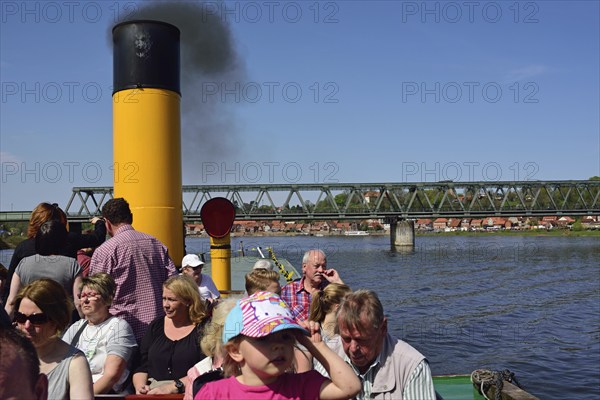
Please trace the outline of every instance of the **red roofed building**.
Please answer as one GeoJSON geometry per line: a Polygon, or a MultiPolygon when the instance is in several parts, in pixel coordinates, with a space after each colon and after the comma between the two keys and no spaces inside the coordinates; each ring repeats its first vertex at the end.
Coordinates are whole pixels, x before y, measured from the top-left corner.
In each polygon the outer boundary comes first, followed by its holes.
{"type": "Polygon", "coordinates": [[[438,218],[434,220],[433,225],[434,230],[443,230],[447,227],[448,219],[444,218],[438,218]]]}
{"type": "Polygon", "coordinates": [[[420,230],[432,230],[433,228],[433,223],[431,219],[418,219],[415,224],[415,229],[420,230]]]}

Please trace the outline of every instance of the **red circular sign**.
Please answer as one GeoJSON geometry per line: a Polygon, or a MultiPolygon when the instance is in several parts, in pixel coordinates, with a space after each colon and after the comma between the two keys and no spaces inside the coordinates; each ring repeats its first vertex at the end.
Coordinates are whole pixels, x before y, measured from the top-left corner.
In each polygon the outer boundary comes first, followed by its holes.
{"type": "Polygon", "coordinates": [[[227,235],[230,231],[235,219],[235,207],[227,198],[217,197],[211,199],[204,204],[200,212],[202,222],[207,233],[212,237],[217,238],[221,238],[227,235]]]}

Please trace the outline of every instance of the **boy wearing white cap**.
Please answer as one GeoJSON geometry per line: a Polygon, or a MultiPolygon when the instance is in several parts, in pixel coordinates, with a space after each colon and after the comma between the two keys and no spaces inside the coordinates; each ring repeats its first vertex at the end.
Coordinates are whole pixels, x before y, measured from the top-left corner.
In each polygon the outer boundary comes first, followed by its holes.
{"type": "Polygon", "coordinates": [[[208,275],[201,273],[204,263],[197,254],[189,254],[183,257],[181,265],[182,265],[182,273],[191,277],[198,285],[200,296],[205,300],[211,303],[220,298],[220,293],[211,277],[208,275]]]}
{"type": "Polygon", "coordinates": [[[225,398],[253,400],[272,399],[282,400],[291,399],[348,399],[360,392],[360,382],[351,368],[321,340],[318,323],[309,322],[307,326],[310,332],[296,323],[287,305],[275,294],[268,292],[257,292],[250,297],[240,300],[227,316],[223,330],[223,339],[225,355],[222,365],[226,378],[222,380],[205,384],[195,397],[195,400],[225,398]],[[316,358],[325,365],[331,380],[314,370],[296,374],[291,372],[294,359],[294,346],[298,340],[316,358]]]}

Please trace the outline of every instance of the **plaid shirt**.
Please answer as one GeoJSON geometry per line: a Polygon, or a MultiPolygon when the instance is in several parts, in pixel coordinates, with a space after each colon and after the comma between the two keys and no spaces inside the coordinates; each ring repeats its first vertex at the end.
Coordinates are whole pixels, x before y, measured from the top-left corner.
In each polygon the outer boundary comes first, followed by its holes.
{"type": "Polygon", "coordinates": [[[149,324],[157,317],[163,315],[162,302],[162,285],[168,277],[175,274],[176,270],[173,262],[169,256],[167,248],[157,239],[147,234],[137,231],[130,225],[124,225],[117,229],[114,236],[95,250],[92,257],[90,267],[90,275],[100,272],[109,273],[115,280],[117,288],[110,311],[113,315],[125,319],[131,326],[137,341],[140,342],[149,324]]]}
{"type": "Polygon", "coordinates": [[[289,307],[294,318],[298,321],[303,321],[308,320],[312,295],[308,291],[304,289],[304,285],[305,277],[302,277],[300,281],[291,282],[285,285],[282,289],[280,297],[289,307]]]}

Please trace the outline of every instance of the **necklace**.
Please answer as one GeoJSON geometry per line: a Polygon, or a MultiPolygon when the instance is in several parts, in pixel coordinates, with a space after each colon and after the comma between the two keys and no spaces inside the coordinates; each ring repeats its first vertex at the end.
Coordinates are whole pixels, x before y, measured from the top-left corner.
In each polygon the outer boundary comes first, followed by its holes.
{"type": "Polygon", "coordinates": [[[111,318],[105,321],[98,325],[88,325],[82,333],[79,344],[79,347],[84,353],[90,363],[92,358],[95,355],[98,345],[103,336],[101,334],[104,328],[111,318]],[[96,333],[91,333],[94,329],[96,333]]]}

